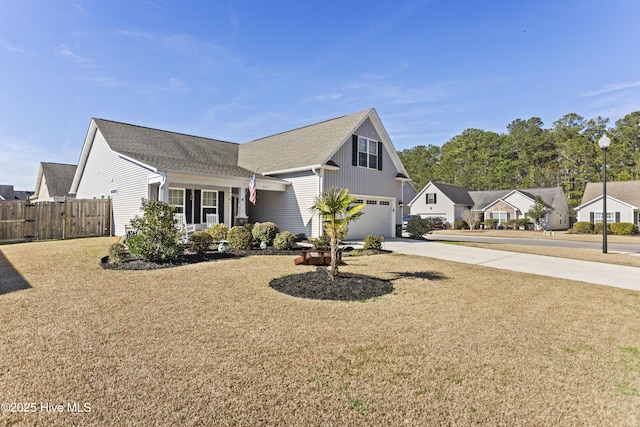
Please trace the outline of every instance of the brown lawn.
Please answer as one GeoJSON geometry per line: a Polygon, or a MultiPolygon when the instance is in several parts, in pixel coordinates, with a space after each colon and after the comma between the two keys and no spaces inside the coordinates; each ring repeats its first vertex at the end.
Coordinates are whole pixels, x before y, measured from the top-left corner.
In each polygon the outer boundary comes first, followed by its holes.
{"type": "Polygon", "coordinates": [[[2,402],[14,402],[0,414],[1,425],[383,425],[548,425],[561,426],[594,425],[638,426],[640,422],[640,293],[625,290],[409,256],[379,255],[350,258],[343,271],[393,279],[394,293],[366,302],[313,301],[286,296],[269,288],[270,279],[314,268],[294,265],[291,256],[249,257],[147,272],[102,270],[98,263],[113,238],[88,239],[0,246],[0,394],[2,402]],[[90,412],[70,413],[74,403],[90,412]],[[10,413],[6,409],[27,409],[33,413],[10,413]],[[46,412],[61,403],[63,413],[46,412]]]}

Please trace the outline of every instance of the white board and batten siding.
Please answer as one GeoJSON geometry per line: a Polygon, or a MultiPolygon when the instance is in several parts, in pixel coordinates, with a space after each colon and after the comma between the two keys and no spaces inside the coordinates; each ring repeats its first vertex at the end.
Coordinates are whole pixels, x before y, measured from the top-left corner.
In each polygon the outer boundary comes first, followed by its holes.
{"type": "MultiPolygon", "coordinates": [[[[339,170],[325,170],[323,178],[323,188],[327,189],[331,187],[348,188],[350,193],[365,203],[362,217],[350,225],[348,238],[361,238],[369,234],[378,235],[383,235],[387,237],[395,236],[395,224],[401,224],[402,210],[397,208],[397,203],[403,198],[403,189],[402,182],[394,178],[398,172],[385,146],[378,155],[382,157],[382,170],[355,166],[352,163],[353,156],[351,140],[347,140],[334,155],[331,159],[339,166],[339,170]]],[[[375,140],[380,141],[381,139],[371,121],[367,119],[354,134],[375,140]]]]}
{"type": "Polygon", "coordinates": [[[159,175],[141,166],[123,158],[111,150],[99,129],[95,135],[82,177],[77,190],[76,198],[81,199],[106,198],[110,197],[112,201],[113,219],[112,234],[121,236],[125,234],[125,227],[133,217],[141,213],[141,200],[148,197],[149,188],[148,179],[159,175]]]}
{"type": "Polygon", "coordinates": [[[319,192],[319,177],[311,171],[278,175],[277,177],[291,183],[284,192],[258,191],[256,205],[249,204],[248,213],[251,222],[274,222],[281,231],[289,231],[295,234],[303,233],[308,237],[318,237],[320,228],[319,219],[308,210],[314,204],[314,198],[319,192]]]}

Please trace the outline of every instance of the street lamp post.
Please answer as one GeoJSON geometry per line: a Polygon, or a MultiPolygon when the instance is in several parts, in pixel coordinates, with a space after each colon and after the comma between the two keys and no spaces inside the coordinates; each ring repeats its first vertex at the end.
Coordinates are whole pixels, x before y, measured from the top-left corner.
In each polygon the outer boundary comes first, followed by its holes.
{"type": "Polygon", "coordinates": [[[603,242],[602,249],[603,253],[607,253],[607,227],[608,223],[607,218],[607,210],[606,179],[606,152],[611,142],[610,138],[606,134],[602,134],[604,135],[599,139],[598,143],[603,153],[603,242]]]}

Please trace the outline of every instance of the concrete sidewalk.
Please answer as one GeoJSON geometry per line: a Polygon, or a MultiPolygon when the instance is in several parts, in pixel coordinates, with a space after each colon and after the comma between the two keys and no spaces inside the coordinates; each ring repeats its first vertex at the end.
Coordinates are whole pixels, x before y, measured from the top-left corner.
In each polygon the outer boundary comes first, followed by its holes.
{"type": "Polygon", "coordinates": [[[399,253],[416,255],[507,270],[560,278],[590,283],[640,291],[640,268],[610,264],[512,252],[498,250],[478,248],[440,243],[432,241],[393,238],[384,240],[384,249],[399,253]]]}

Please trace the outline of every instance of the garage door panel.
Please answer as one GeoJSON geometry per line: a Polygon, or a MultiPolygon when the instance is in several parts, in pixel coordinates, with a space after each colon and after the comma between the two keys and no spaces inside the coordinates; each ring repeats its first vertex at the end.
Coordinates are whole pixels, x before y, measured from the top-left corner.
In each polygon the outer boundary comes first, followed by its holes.
{"type": "Polygon", "coordinates": [[[383,235],[389,237],[392,235],[393,225],[393,207],[391,201],[383,199],[362,197],[361,199],[365,205],[361,211],[363,214],[358,220],[350,223],[347,237],[351,239],[359,239],[363,238],[367,235],[383,235]]]}

